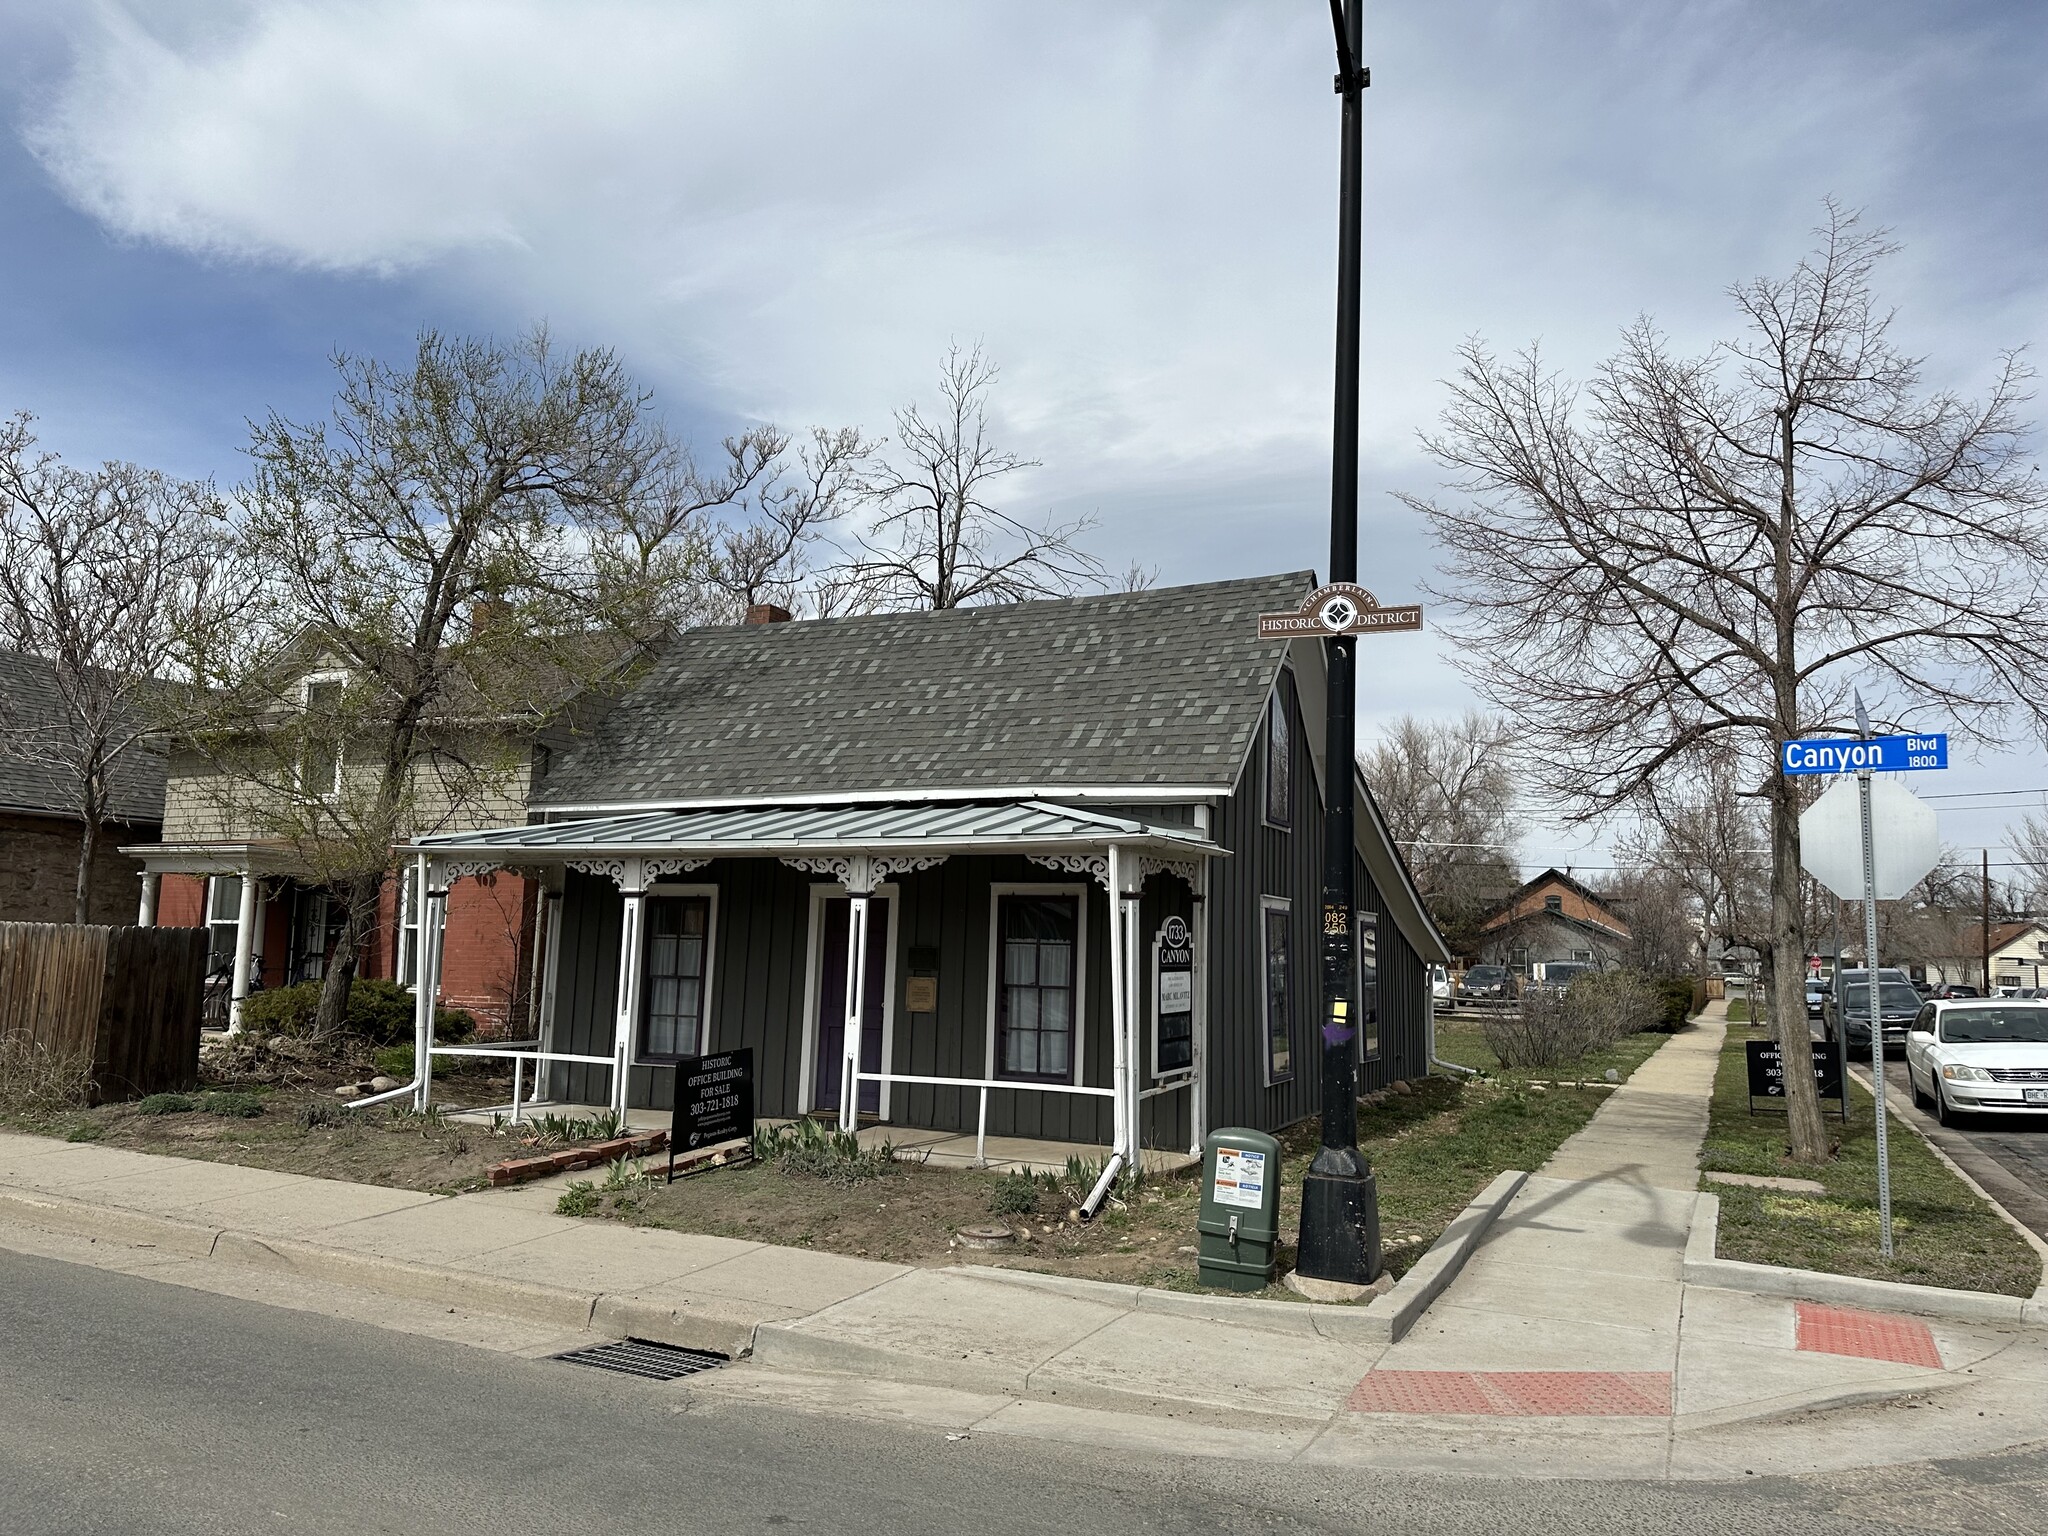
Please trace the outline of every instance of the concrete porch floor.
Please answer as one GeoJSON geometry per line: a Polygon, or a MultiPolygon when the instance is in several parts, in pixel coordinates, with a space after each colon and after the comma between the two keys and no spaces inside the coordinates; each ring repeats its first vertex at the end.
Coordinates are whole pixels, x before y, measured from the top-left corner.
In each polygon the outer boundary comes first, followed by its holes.
{"type": "MultiPolygon", "coordinates": [[[[944,1167],[979,1168],[974,1134],[877,1123],[862,1124],[857,1133],[863,1147],[891,1146],[898,1159],[944,1167]]],[[[990,1136],[986,1139],[987,1169],[997,1172],[1063,1172],[1072,1157],[1097,1166],[1109,1157],[1109,1147],[1029,1138],[990,1136]]],[[[522,1107],[522,1117],[588,1118],[608,1113],[608,1105],[545,1103],[522,1107]]],[[[1147,1149],[1142,1153],[1144,1171],[1160,1175],[1195,1165],[1200,1159],[1178,1150],[1147,1149]]],[[[628,1110],[626,1129],[632,1133],[668,1128],[672,1120],[670,1111],[639,1108],[628,1110]]],[[[491,1124],[493,1110],[450,1109],[446,1117],[454,1122],[485,1125],[491,1124]]],[[[761,1125],[785,1125],[789,1120],[762,1117],[761,1125]]]]}

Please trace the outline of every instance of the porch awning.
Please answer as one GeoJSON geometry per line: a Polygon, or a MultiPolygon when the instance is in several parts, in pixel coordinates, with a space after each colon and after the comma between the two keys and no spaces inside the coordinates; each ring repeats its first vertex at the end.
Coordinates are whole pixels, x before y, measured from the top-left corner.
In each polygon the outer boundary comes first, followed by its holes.
{"type": "Polygon", "coordinates": [[[409,851],[435,856],[494,856],[506,862],[550,862],[593,855],[656,854],[697,858],[859,853],[942,855],[967,852],[1100,849],[1113,842],[1157,856],[1183,860],[1224,855],[1225,851],[1192,826],[1132,818],[1039,801],[918,803],[844,806],[774,806],[655,812],[420,836],[409,851]]]}

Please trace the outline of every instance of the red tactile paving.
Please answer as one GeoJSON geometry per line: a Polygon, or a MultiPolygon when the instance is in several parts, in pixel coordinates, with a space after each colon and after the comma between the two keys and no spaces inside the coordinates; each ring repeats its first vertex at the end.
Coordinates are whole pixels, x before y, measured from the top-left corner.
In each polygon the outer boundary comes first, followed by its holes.
{"type": "Polygon", "coordinates": [[[1672,1380],[1669,1372],[1607,1372],[1374,1370],[1361,1380],[1346,1403],[1349,1410],[1368,1413],[1442,1414],[1509,1416],[1667,1416],[1671,1410],[1672,1380]]]}
{"type": "Polygon", "coordinates": [[[1925,1323],[1915,1319],[1802,1302],[1797,1304],[1797,1349],[1878,1360],[1942,1370],[1944,1366],[1931,1331],[1925,1323]]]}

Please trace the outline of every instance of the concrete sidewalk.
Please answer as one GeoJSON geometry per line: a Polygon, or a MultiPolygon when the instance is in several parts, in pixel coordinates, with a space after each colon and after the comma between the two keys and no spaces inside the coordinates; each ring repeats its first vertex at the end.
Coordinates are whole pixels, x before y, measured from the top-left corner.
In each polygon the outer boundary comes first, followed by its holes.
{"type": "Polygon", "coordinates": [[[1174,1293],[996,1270],[912,1268],[789,1248],[558,1216],[547,1186],[442,1197],[0,1134],[0,1245],[34,1247],[205,1288],[334,1309],[399,1328],[455,1328],[435,1319],[515,1319],[521,1326],[464,1323],[480,1342],[545,1355],[598,1335],[642,1337],[747,1357],[745,1365],[695,1379],[694,1391],[771,1397],[817,1410],[879,1413],[977,1429],[1162,1445],[1192,1453],[1314,1459],[1504,1475],[1719,1476],[1748,1469],[1862,1465],[2009,1446],[2048,1434],[2048,1329],[1883,1318],[1680,1283],[1720,1020],[1683,1031],[1648,1061],[1514,1198],[1448,1290],[1397,1344],[1370,1309],[1174,1293]],[[367,1292],[394,1299],[390,1316],[337,1299],[367,1292]],[[1773,1419],[1817,1413],[1791,1437],[1773,1419]]]}

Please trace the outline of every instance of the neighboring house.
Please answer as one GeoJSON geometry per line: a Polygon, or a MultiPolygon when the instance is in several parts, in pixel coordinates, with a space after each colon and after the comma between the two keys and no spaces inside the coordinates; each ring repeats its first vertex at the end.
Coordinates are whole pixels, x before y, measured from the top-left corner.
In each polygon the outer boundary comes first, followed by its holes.
{"type": "MultiPolygon", "coordinates": [[[[1992,987],[2048,987],[2048,923],[2033,919],[1994,922],[1989,927],[1992,987]]],[[[1984,952],[1981,942],[1967,954],[1929,959],[1924,969],[1925,983],[1930,986],[1953,983],[1983,986],[1984,952]]],[[[1964,937],[1981,936],[1981,929],[1968,928],[1964,937]]]]}
{"type": "Polygon", "coordinates": [[[1505,965],[1516,974],[1529,975],[1533,966],[1555,962],[1589,963],[1605,968],[1620,964],[1632,934],[1626,921],[1588,887],[1554,867],[1525,883],[1491,911],[1480,924],[1480,959],[1486,963],[1505,965]]]}
{"type": "MultiPolygon", "coordinates": [[[[0,651],[0,921],[72,923],[83,830],[76,786],[68,772],[46,760],[35,744],[58,730],[61,714],[55,664],[41,656],[0,651]]],[[[164,817],[165,761],[162,752],[145,741],[120,754],[109,774],[109,815],[103,820],[89,876],[88,920],[97,924],[133,924],[138,920],[142,865],[125,847],[158,839],[164,817]]]]}
{"type": "MultiPolygon", "coordinates": [[[[379,765],[356,758],[345,741],[257,777],[223,770],[218,756],[184,741],[170,747],[161,844],[124,850],[144,861],[145,908],[164,926],[205,926],[210,930],[209,1023],[234,1027],[241,998],[255,991],[320,980],[327,974],[344,921],[343,903],[309,870],[291,838],[277,835],[281,809],[317,782],[338,795],[352,774],[374,775],[379,765]]],[[[414,823],[404,835],[487,826],[524,816],[533,786],[544,781],[554,755],[597,706],[595,697],[566,689],[552,704],[511,715],[481,715],[471,697],[441,706],[430,725],[443,757],[421,763],[414,782],[414,823]],[[492,764],[482,777],[469,767],[456,790],[452,762],[492,764]]],[[[491,1034],[529,1027],[537,954],[538,884],[520,872],[495,870],[458,881],[441,909],[443,1003],[473,1013],[491,1034]]],[[[377,917],[359,955],[358,976],[415,985],[419,966],[421,909],[414,867],[395,855],[377,917]]],[[[347,668],[316,643],[302,642],[286,657],[282,694],[307,711],[320,708],[324,691],[346,686],[347,668]]]]}
{"type": "MultiPolygon", "coordinates": [[[[1192,587],[1013,605],[693,630],[670,641],[643,678],[534,792],[529,823],[417,840],[430,895],[488,869],[539,869],[551,909],[540,1007],[545,1051],[577,1058],[545,1073],[551,1100],[668,1108],[678,1061],[751,1047],[761,1116],[841,1113],[848,1054],[858,1060],[857,1113],[906,1128],[1186,1151],[1212,1126],[1285,1127],[1321,1107],[1320,880],[1325,788],[1322,645],[1259,640],[1258,613],[1294,609],[1314,581],[1300,573],[1192,587]]],[[[1361,779],[1344,764],[1338,790],[1356,797],[1358,906],[1375,1012],[1363,1088],[1425,1074],[1431,1050],[1428,966],[1448,958],[1361,779]]]]}

